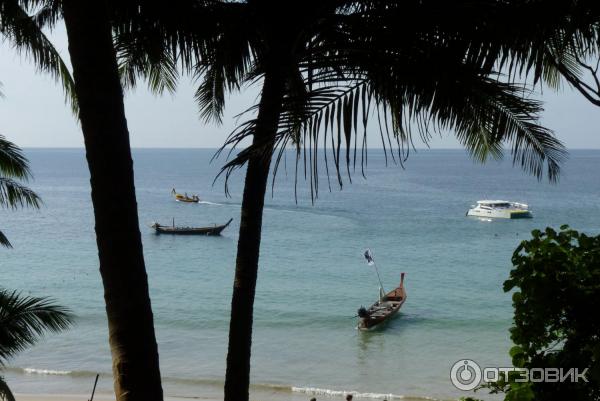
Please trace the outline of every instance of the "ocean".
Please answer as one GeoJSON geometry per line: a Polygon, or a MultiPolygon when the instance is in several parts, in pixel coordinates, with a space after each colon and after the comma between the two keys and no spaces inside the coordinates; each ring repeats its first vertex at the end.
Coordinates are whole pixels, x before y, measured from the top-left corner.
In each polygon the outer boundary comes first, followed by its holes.
{"type": "MultiPolygon", "coordinates": [[[[450,399],[472,395],[453,388],[449,370],[457,360],[469,358],[484,366],[510,366],[511,296],[501,290],[510,270],[512,252],[534,229],[565,224],[591,234],[600,234],[600,150],[570,150],[558,184],[539,181],[513,166],[510,157],[483,165],[473,162],[463,150],[421,150],[411,155],[404,167],[385,162],[382,150],[370,150],[365,180],[357,169],[351,185],[344,176],[344,190],[328,190],[326,177],[321,175],[319,197],[312,205],[309,185],[301,175],[295,200],[293,155],[288,154],[287,171],[282,168],[266,201],[258,284],[256,295],[252,361],[252,392],[258,394],[279,393],[300,399],[312,397],[338,399],[347,391],[364,398],[450,399]],[[377,300],[378,279],[361,254],[367,246],[372,249],[386,290],[396,286],[401,272],[406,272],[407,300],[399,314],[383,328],[369,332],[356,331],[356,309],[377,300]],[[467,209],[479,199],[505,199],[529,203],[534,219],[486,221],[464,216],[467,209]]],[[[135,149],[134,158],[139,215],[166,395],[200,397],[221,394],[224,376],[230,304],[240,213],[243,172],[235,173],[230,184],[231,197],[225,196],[222,179],[212,183],[224,159],[209,162],[215,150],[135,149]],[[149,226],[154,220],[169,225],[173,219],[180,225],[222,224],[234,218],[221,237],[175,237],[155,234],[149,226]],[[172,187],[180,192],[197,193],[204,200],[200,204],[177,203],[170,194],[172,187]]],[[[95,373],[100,373],[99,392],[112,391],[111,364],[101,282],[99,274],[87,167],[82,149],[26,149],[36,179],[30,183],[45,201],[41,210],[0,211],[1,227],[15,248],[0,250],[0,286],[36,296],[49,296],[73,310],[77,317],[74,329],[48,337],[10,362],[3,375],[16,393],[90,393],[95,373]]]]}

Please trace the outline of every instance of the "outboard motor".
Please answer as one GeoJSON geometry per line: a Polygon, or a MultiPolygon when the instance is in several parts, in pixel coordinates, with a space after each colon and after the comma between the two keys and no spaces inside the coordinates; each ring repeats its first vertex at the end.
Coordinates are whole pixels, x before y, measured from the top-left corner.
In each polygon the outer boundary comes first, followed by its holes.
{"type": "Polygon", "coordinates": [[[362,306],[358,309],[357,313],[360,318],[367,318],[371,315],[370,314],[367,309],[363,306],[362,306]]]}

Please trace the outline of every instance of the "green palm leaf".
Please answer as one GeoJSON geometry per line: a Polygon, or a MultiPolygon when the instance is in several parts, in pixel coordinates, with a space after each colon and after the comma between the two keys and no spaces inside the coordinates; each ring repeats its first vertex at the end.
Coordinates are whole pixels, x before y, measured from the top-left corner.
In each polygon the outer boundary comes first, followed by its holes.
{"type": "Polygon", "coordinates": [[[51,299],[25,296],[15,291],[0,290],[0,364],[4,364],[8,358],[36,343],[45,332],[59,332],[71,326],[73,321],[73,316],[69,309],[54,304],[51,299]]]}
{"type": "Polygon", "coordinates": [[[16,401],[15,398],[7,384],[2,376],[0,376],[0,400],[5,401],[16,401]]]}
{"type": "MultiPolygon", "coordinates": [[[[31,174],[28,162],[20,149],[12,143],[0,135],[0,207],[7,207],[13,209],[19,207],[33,207],[37,208],[41,205],[41,200],[37,194],[13,179],[14,178],[25,180],[31,177],[31,174]]],[[[7,247],[12,247],[6,236],[0,230],[0,245],[7,247]]]]}
{"type": "Polygon", "coordinates": [[[74,82],[67,66],[42,29],[44,26],[52,28],[59,17],[58,2],[23,1],[15,0],[0,0],[0,35],[5,36],[17,51],[32,59],[39,70],[50,74],[61,83],[65,93],[65,99],[71,106],[73,112],[77,114],[77,102],[74,87],[74,82]],[[37,15],[32,17],[26,11],[38,9],[37,15]]]}
{"type": "Polygon", "coordinates": [[[0,233],[0,245],[4,246],[8,248],[12,248],[12,246],[8,239],[1,230],[0,233]]]}
{"type": "Polygon", "coordinates": [[[8,177],[20,179],[28,179],[31,175],[28,162],[20,149],[10,141],[6,140],[4,136],[0,135],[0,174],[8,177]]]}
{"type": "Polygon", "coordinates": [[[14,180],[13,178],[27,180],[31,175],[29,164],[22,152],[18,147],[0,135],[0,206],[13,208],[20,207],[34,207],[36,208],[40,206],[41,200],[33,191],[14,180]]]}
{"type": "Polygon", "coordinates": [[[0,177],[0,205],[12,208],[23,207],[33,207],[37,208],[41,205],[41,200],[37,194],[27,187],[24,186],[11,179],[0,177]]]}

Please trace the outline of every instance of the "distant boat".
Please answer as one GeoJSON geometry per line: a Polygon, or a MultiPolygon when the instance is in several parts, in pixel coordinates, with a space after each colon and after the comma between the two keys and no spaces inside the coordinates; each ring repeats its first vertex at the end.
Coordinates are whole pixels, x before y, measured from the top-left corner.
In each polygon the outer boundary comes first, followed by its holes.
{"type": "Polygon", "coordinates": [[[187,193],[183,194],[180,194],[176,192],[175,188],[173,188],[172,191],[173,196],[174,196],[176,201],[188,203],[200,203],[200,199],[197,194],[196,196],[195,194],[190,196],[189,197],[187,193]]]}
{"type": "Polygon", "coordinates": [[[503,218],[508,219],[529,218],[533,217],[531,212],[527,204],[515,202],[499,200],[479,200],[476,205],[471,207],[465,215],[470,216],[489,218],[503,218]]]}
{"type": "Polygon", "coordinates": [[[226,224],[222,225],[216,225],[204,227],[178,227],[174,225],[174,220],[172,226],[167,226],[161,225],[156,222],[150,226],[156,230],[156,234],[162,234],[185,235],[199,235],[216,236],[220,235],[223,230],[230,225],[233,219],[230,219],[226,224]]]}
{"type": "Polygon", "coordinates": [[[407,296],[404,287],[404,279],[405,273],[401,273],[401,279],[400,284],[398,287],[384,295],[380,293],[380,300],[376,302],[368,308],[361,307],[358,311],[359,323],[357,328],[364,330],[372,328],[386,321],[396,314],[400,309],[405,301],[407,296]]]}

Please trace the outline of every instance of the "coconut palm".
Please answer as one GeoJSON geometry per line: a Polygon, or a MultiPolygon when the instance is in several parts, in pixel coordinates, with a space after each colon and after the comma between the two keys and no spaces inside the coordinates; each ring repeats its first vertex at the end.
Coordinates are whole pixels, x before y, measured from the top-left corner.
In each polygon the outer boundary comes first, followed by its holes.
{"type": "MultiPolygon", "coordinates": [[[[41,201],[37,194],[19,182],[28,179],[31,175],[27,159],[25,158],[20,149],[0,135],[0,206],[4,208],[31,207],[38,207],[41,201]]],[[[0,230],[0,245],[7,247],[12,247],[6,236],[0,230]]]]}
{"type": "Polygon", "coordinates": [[[564,2],[536,1],[363,1],[291,1],[285,2],[251,0],[237,2],[215,1],[180,3],[175,7],[189,7],[176,18],[149,3],[139,8],[142,23],[125,20],[116,26],[118,47],[127,61],[121,66],[132,85],[138,75],[146,76],[155,87],[162,77],[167,77],[167,87],[176,76],[172,68],[179,61],[185,69],[197,62],[195,73],[201,82],[196,95],[203,117],[220,121],[227,93],[251,82],[262,82],[261,102],[250,110],[257,113],[230,136],[225,145],[234,147],[249,137],[253,143],[225,165],[223,172],[228,177],[236,169],[247,164],[232,305],[225,391],[225,400],[244,400],[248,398],[253,305],[259,256],[264,199],[271,162],[275,154],[275,172],[287,144],[293,144],[310,182],[311,194],[316,198],[319,186],[318,159],[323,156],[329,184],[328,150],[334,165],[335,179],[342,186],[342,171],[355,166],[359,147],[361,166],[366,160],[366,135],[368,120],[376,120],[386,156],[403,163],[416,133],[427,143],[432,132],[452,130],[475,158],[484,162],[488,156],[501,157],[504,143],[510,144],[515,163],[540,178],[545,169],[550,180],[556,180],[564,149],[548,130],[538,124],[541,103],[531,100],[529,88],[518,85],[516,80],[530,78],[533,85],[542,82],[555,88],[565,70],[578,77],[574,56],[589,57],[597,52],[598,7],[591,1],[564,2]],[[148,21],[161,21],[149,30],[148,21]],[[541,12],[549,18],[538,18],[541,12]]]}
{"type": "Polygon", "coordinates": [[[78,112],[85,141],[86,155],[90,171],[96,235],[109,329],[109,340],[112,352],[115,391],[118,400],[162,401],[158,356],[138,219],[128,130],[124,112],[123,97],[112,39],[109,16],[111,8],[108,2],[83,2],[75,0],[56,1],[0,0],[0,32],[19,49],[31,56],[41,70],[48,70],[61,79],[70,99],[77,98],[72,103],[80,106],[78,112]],[[64,15],[74,76],[72,81],[67,69],[43,34],[41,27],[52,29],[64,15]]]}
{"type": "MultiPolygon", "coordinates": [[[[73,315],[68,309],[58,305],[48,298],[41,298],[23,295],[15,291],[10,292],[0,288],[0,370],[7,361],[18,353],[33,345],[47,332],[59,332],[71,326],[73,319],[73,315]]],[[[15,398],[4,379],[0,375],[0,400],[7,401],[15,401],[15,398]]]]}
{"type": "Polygon", "coordinates": [[[129,137],[115,50],[113,46],[110,19],[110,9],[107,2],[82,2],[78,0],[63,0],[62,6],[75,82],[75,90],[79,104],[79,116],[85,141],[86,155],[91,176],[92,198],[96,225],[95,227],[109,328],[109,338],[113,360],[114,389],[118,400],[162,401],[163,395],[160,377],[158,353],[140,233],[129,137]]]}
{"type": "MultiPolygon", "coordinates": [[[[131,85],[139,75],[147,77],[154,87],[170,89],[177,76],[175,69],[178,62],[186,69],[195,68],[201,83],[197,95],[204,116],[220,119],[226,91],[239,89],[245,82],[262,81],[263,88],[256,118],[251,119],[230,137],[227,145],[238,145],[244,138],[252,137],[253,144],[225,166],[226,175],[247,163],[234,287],[225,399],[243,400],[248,398],[252,313],[260,244],[264,198],[272,156],[278,147],[275,169],[287,144],[294,144],[299,153],[306,148],[311,185],[318,196],[318,144],[330,142],[337,181],[342,184],[341,169],[355,163],[357,146],[361,148],[361,160],[366,159],[366,124],[375,114],[388,155],[402,161],[416,131],[427,141],[432,129],[452,129],[477,159],[501,155],[503,142],[511,143],[514,160],[539,177],[546,167],[550,179],[556,179],[563,149],[550,133],[536,122],[541,105],[525,97],[529,91],[513,83],[515,75],[532,72],[534,83],[541,79],[550,84],[557,82],[557,66],[569,67],[568,50],[572,37],[587,37],[569,29],[579,21],[571,8],[590,6],[589,2],[564,2],[568,6],[549,8],[554,14],[541,25],[535,12],[547,11],[544,2],[491,1],[473,2],[411,1],[303,1],[285,2],[251,0],[243,2],[207,1],[183,1],[166,8],[155,2],[127,2],[111,10],[120,51],[127,59],[121,68],[131,85]],[[530,19],[514,25],[515,7],[530,19]],[[505,83],[500,80],[498,72],[505,68],[511,74],[505,83]],[[393,142],[400,150],[397,157],[391,151],[393,142]]],[[[110,187],[94,180],[114,178],[128,191],[133,188],[121,95],[114,72],[113,49],[109,44],[108,11],[101,5],[78,5],[65,1],[64,9],[75,73],[90,109],[81,113],[89,164],[92,171],[92,185],[103,191],[110,187]],[[126,172],[124,180],[100,163],[109,156],[101,146],[116,145],[118,166],[126,172]],[[102,118],[110,112],[117,116],[106,124],[102,118]],[[93,80],[99,72],[104,77],[94,84],[93,80]],[[103,95],[91,97],[92,89],[103,95]],[[110,98],[116,106],[102,102],[110,98]]],[[[126,226],[128,250],[139,250],[134,271],[140,272],[141,251],[132,224],[126,226]]],[[[117,216],[99,205],[109,202],[106,194],[93,196],[97,219],[117,216]]],[[[116,275],[111,267],[119,264],[101,250],[101,266],[105,254],[105,287],[116,275]]],[[[118,207],[133,212],[134,195],[127,191],[118,207]]],[[[99,247],[110,230],[106,220],[97,231],[99,247]]],[[[121,304],[118,292],[106,295],[121,304]]],[[[140,300],[146,297],[146,286],[142,284],[140,300]]],[[[139,274],[126,283],[139,283],[139,274]]],[[[141,309],[146,318],[150,308],[141,309]]]]}
{"type": "Polygon", "coordinates": [[[48,10],[42,9],[31,17],[27,12],[27,8],[33,5],[34,1],[0,0],[0,37],[6,39],[17,52],[32,60],[40,72],[48,73],[60,83],[65,93],[66,100],[75,112],[77,108],[74,90],[74,84],[68,68],[58,52],[41,28],[41,24],[48,20],[48,10]]]}
{"type": "MultiPolygon", "coordinates": [[[[16,51],[32,59],[39,70],[48,73],[62,83],[66,98],[73,110],[76,110],[76,103],[74,99],[73,82],[67,67],[58,53],[34,19],[30,17],[17,1],[9,0],[0,0],[0,37],[7,39],[16,51]]],[[[36,194],[15,180],[26,180],[30,177],[30,173],[27,161],[17,147],[0,136],[0,206],[12,208],[25,206],[38,207],[41,200],[36,194]]],[[[10,248],[10,242],[0,231],[0,244],[10,248]]]]}
{"type": "MultiPolygon", "coordinates": [[[[461,142],[482,161],[489,155],[500,156],[504,141],[512,142],[514,156],[529,171],[540,175],[545,164],[551,178],[556,178],[563,147],[536,121],[541,104],[524,98],[525,92],[515,85],[499,82],[494,70],[479,60],[465,59],[469,49],[467,40],[460,36],[456,39],[437,21],[431,21],[428,13],[415,2],[413,16],[403,16],[403,21],[412,21],[400,31],[387,29],[394,13],[406,12],[406,5],[396,6],[390,2],[384,11],[370,3],[311,1],[277,3],[250,1],[235,5],[207,57],[201,61],[199,75],[203,78],[197,96],[205,116],[220,118],[226,90],[258,79],[262,79],[262,91],[255,118],[249,120],[227,140],[227,145],[235,146],[250,136],[253,144],[238,155],[223,168],[226,175],[243,165],[247,165],[233,292],[225,389],[225,400],[248,400],[253,307],[258,266],[264,200],[272,157],[278,147],[275,169],[287,144],[292,143],[299,152],[306,150],[304,170],[309,172],[311,188],[318,195],[318,148],[331,146],[336,181],[341,185],[343,164],[348,171],[356,159],[356,142],[366,143],[366,126],[373,113],[381,129],[382,142],[389,156],[395,158],[391,148],[400,148],[399,161],[404,159],[412,131],[419,131],[426,142],[431,129],[454,130],[461,142]],[[288,16],[274,18],[269,15],[288,16]]],[[[359,146],[365,156],[366,146],[359,146]]]]}

